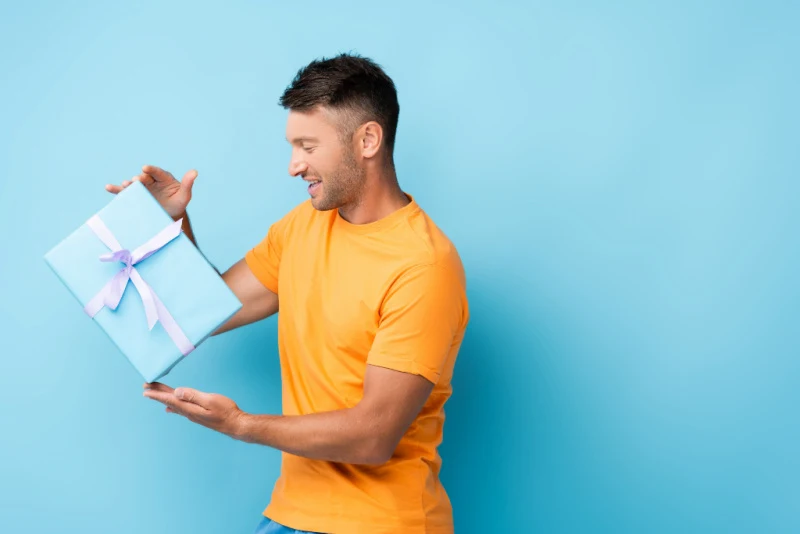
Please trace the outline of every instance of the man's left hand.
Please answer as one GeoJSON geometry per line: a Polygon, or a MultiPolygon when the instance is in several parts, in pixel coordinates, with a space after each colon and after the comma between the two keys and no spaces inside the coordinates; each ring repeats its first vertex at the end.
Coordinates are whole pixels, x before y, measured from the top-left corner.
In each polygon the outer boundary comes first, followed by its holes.
{"type": "Polygon", "coordinates": [[[167,412],[179,414],[194,422],[235,438],[239,429],[240,417],[245,414],[238,407],[234,401],[222,395],[202,392],[194,389],[181,387],[174,389],[162,383],[144,383],[145,390],[143,395],[164,404],[167,412]]]}

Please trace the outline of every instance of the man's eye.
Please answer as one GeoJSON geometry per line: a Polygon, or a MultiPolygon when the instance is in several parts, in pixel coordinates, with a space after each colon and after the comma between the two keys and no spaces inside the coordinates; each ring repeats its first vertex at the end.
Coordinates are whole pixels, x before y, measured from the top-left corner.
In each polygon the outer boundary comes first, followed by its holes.
{"type": "Polygon", "coordinates": [[[303,148],[306,152],[310,152],[309,153],[313,151],[314,147],[303,147],[303,148]]]}

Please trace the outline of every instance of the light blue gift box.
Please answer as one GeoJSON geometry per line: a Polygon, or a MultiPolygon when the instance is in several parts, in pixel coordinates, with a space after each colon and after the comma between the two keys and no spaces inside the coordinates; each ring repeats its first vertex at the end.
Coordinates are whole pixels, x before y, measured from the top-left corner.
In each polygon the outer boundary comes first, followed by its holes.
{"type": "MultiPolygon", "coordinates": [[[[243,306],[235,295],[186,235],[182,233],[150,256],[135,264],[135,268],[170,313],[192,345],[196,347],[243,306]]],[[[159,321],[149,330],[142,299],[132,281],[128,282],[116,311],[105,306],[91,319],[87,314],[87,320],[95,320],[147,382],[153,382],[164,376],[185,357],[159,321]]],[[[125,265],[120,262],[100,261],[99,256],[112,252],[85,223],[45,255],[46,262],[84,308],[125,265]]],[[[97,214],[122,247],[132,251],[174,222],[142,184],[134,181],[97,214]]]]}

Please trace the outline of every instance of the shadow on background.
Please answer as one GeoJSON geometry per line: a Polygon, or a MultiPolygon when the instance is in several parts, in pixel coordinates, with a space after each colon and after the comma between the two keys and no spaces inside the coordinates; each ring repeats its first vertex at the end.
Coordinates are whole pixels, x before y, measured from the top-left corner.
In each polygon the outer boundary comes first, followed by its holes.
{"type": "Polygon", "coordinates": [[[549,360],[553,351],[548,345],[546,322],[534,320],[531,306],[501,283],[470,276],[468,271],[468,295],[471,311],[471,318],[456,364],[453,382],[453,395],[445,406],[446,418],[443,443],[439,450],[443,459],[442,480],[453,504],[457,533],[499,532],[537,523],[531,504],[536,500],[538,506],[547,495],[536,495],[540,487],[547,484],[547,462],[559,442],[561,410],[558,406],[551,382],[556,371],[549,360]]]}

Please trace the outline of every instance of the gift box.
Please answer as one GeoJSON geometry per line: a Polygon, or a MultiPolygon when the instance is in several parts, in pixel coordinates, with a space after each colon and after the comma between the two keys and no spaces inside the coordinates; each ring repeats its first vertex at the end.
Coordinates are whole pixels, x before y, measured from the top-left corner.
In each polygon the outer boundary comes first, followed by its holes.
{"type": "Polygon", "coordinates": [[[101,327],[147,382],[160,379],[241,308],[239,300],[191,241],[180,230],[181,221],[173,221],[141,182],[134,182],[118,194],[102,209],[45,255],[46,262],[84,308],[84,312],[101,327]]]}

